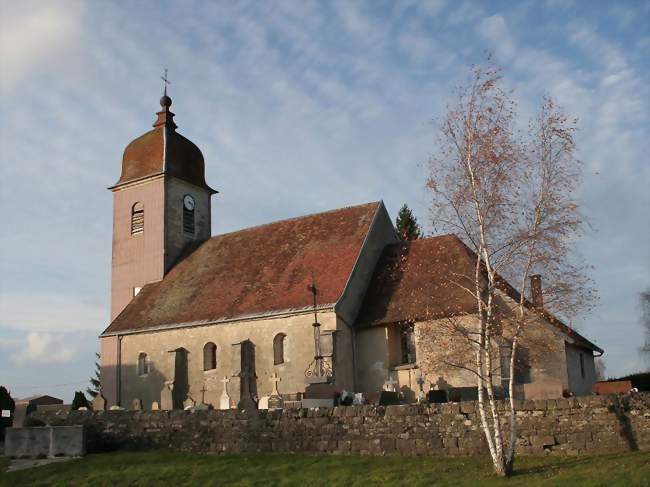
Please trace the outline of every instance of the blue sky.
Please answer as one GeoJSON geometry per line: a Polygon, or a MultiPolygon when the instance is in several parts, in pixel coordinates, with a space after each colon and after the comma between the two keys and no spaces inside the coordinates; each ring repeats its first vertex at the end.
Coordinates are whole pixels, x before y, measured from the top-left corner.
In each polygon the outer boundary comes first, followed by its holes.
{"type": "Polygon", "coordinates": [[[107,189],[119,176],[122,151],[128,142],[151,127],[160,96],[162,67],[169,67],[170,91],[179,131],[194,141],[205,153],[208,183],[222,192],[213,199],[213,234],[294,216],[383,198],[393,218],[401,203],[408,202],[426,228],[430,225],[424,184],[426,159],[435,149],[432,119],[443,114],[452,87],[464,79],[468,66],[481,60],[485,50],[492,51],[517,99],[523,125],[546,92],[580,119],[579,156],[585,163],[585,181],[580,197],[593,226],[579,245],[593,266],[601,303],[580,325],[580,331],[605,349],[608,374],[618,375],[647,367],[637,351],[643,339],[637,293],[650,286],[650,211],[649,116],[650,2],[525,1],[519,2],[417,1],[331,1],[19,2],[0,0],[0,380],[19,397],[43,392],[71,400],[74,389],[85,389],[92,370],[98,335],[107,325],[109,306],[112,198],[107,189]]]}

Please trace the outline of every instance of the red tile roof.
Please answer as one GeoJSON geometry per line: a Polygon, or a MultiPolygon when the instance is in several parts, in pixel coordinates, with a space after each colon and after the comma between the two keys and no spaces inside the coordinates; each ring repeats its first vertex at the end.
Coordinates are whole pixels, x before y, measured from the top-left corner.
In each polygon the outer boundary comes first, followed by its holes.
{"type": "Polygon", "coordinates": [[[154,129],[138,137],[128,144],[123,154],[121,177],[113,187],[164,173],[172,175],[215,193],[205,182],[205,167],[204,158],[199,148],[191,141],[177,132],[173,118],[174,114],[169,111],[169,107],[164,107],[158,114],[158,119],[154,125],[154,129]]]}
{"type": "MultiPolygon", "coordinates": [[[[476,254],[455,235],[445,235],[389,245],[385,249],[376,267],[357,320],[359,325],[363,326],[432,320],[456,315],[476,313],[476,302],[470,294],[461,288],[459,284],[472,289],[474,285],[473,277],[475,272],[476,254]]],[[[600,352],[602,350],[565,324],[551,313],[534,308],[527,300],[526,305],[530,310],[538,313],[554,326],[581,346],[600,352]]],[[[499,287],[514,300],[519,301],[519,293],[506,281],[499,277],[499,287]]]]}
{"type": "Polygon", "coordinates": [[[382,204],[377,202],[272,223],[214,237],[203,243],[180,262],[159,282],[146,285],[106,330],[104,334],[147,329],[186,323],[220,321],[264,313],[311,307],[312,296],[308,289],[313,273],[319,293],[318,300],[320,305],[336,303],[344,290],[372,221],[382,204]]]}

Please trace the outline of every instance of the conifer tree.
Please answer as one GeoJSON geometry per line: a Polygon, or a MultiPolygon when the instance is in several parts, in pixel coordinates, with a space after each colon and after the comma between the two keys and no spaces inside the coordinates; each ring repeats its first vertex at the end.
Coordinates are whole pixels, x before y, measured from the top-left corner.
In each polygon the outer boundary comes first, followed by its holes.
{"type": "Polygon", "coordinates": [[[100,354],[96,353],[97,360],[95,363],[95,376],[89,379],[91,386],[87,388],[86,392],[87,392],[90,397],[95,398],[100,391],[101,385],[100,379],[101,381],[101,370],[99,362],[100,358],[100,354]]]}
{"type": "Polygon", "coordinates": [[[410,241],[418,239],[422,236],[421,228],[417,221],[417,219],[413,214],[411,209],[405,204],[404,204],[399,211],[396,221],[396,227],[400,238],[404,241],[410,241]]]}

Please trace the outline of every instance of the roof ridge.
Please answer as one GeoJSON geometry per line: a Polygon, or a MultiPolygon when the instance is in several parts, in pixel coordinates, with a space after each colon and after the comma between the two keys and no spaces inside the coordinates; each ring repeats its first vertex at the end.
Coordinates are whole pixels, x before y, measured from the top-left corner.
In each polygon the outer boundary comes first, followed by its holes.
{"type": "Polygon", "coordinates": [[[255,225],[237,230],[211,236],[210,240],[232,235],[277,224],[286,222],[295,221],[312,217],[324,215],[335,212],[345,210],[360,208],[366,206],[377,205],[381,204],[381,200],[375,201],[352,206],[346,206],[332,209],[321,212],[308,214],[299,216],[282,219],[266,223],[255,225]]]}

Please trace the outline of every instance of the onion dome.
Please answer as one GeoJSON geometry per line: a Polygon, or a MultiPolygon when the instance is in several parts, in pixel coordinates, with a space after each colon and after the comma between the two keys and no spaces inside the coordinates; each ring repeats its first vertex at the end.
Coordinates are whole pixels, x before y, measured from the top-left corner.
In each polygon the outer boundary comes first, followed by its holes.
{"type": "Polygon", "coordinates": [[[165,93],[160,100],[161,110],[156,113],[157,119],[153,125],[154,129],[140,136],[127,145],[123,155],[121,176],[117,183],[109,189],[112,189],[128,183],[163,174],[171,175],[214,193],[218,192],[208,186],[205,180],[205,165],[204,158],[200,150],[193,142],[176,132],[177,125],[173,121],[174,114],[169,110],[172,102],[165,89],[165,93]]]}

